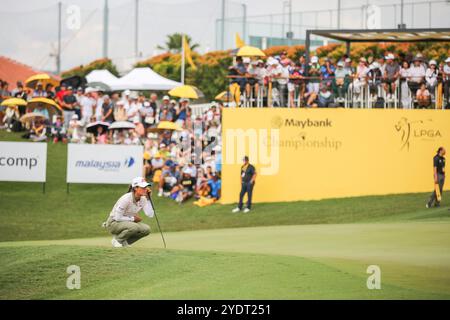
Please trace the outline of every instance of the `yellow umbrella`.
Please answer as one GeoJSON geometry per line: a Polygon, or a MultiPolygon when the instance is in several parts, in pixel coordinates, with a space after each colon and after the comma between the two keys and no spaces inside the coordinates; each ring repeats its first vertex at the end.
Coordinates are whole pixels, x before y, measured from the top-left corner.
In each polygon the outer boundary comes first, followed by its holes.
{"type": "Polygon", "coordinates": [[[227,91],[223,91],[215,97],[215,100],[228,102],[233,100],[233,96],[232,93],[227,91]]]}
{"type": "Polygon", "coordinates": [[[27,104],[28,103],[24,100],[19,98],[11,98],[4,100],[1,104],[1,106],[26,106],[27,104]]]}
{"type": "Polygon", "coordinates": [[[50,110],[53,108],[52,107],[62,112],[62,108],[53,100],[47,98],[37,97],[32,99],[28,102],[28,107],[32,109],[33,109],[39,106],[45,107],[45,108],[50,110]]]}
{"type": "Polygon", "coordinates": [[[31,122],[33,120],[37,118],[39,118],[46,119],[46,118],[43,114],[39,113],[31,112],[32,113],[27,113],[20,118],[20,121],[23,123],[31,122]]]}
{"type": "Polygon", "coordinates": [[[183,98],[197,99],[202,96],[203,96],[203,94],[200,90],[193,86],[187,85],[183,85],[173,89],[168,92],[171,96],[183,98]]]}
{"type": "Polygon", "coordinates": [[[45,86],[49,83],[53,85],[54,86],[56,86],[60,83],[55,79],[51,78],[48,74],[42,73],[44,74],[37,74],[30,77],[25,81],[26,87],[31,88],[33,89],[37,87],[38,82],[42,83],[44,90],[45,86]]]}
{"type": "Polygon", "coordinates": [[[150,128],[146,131],[151,132],[158,132],[162,131],[169,130],[181,131],[182,129],[180,126],[173,122],[169,121],[162,121],[156,126],[158,127],[150,128]]]}
{"type": "Polygon", "coordinates": [[[237,53],[237,56],[242,56],[249,57],[256,56],[260,57],[264,57],[266,56],[264,52],[258,48],[250,46],[242,46],[237,53]]]}

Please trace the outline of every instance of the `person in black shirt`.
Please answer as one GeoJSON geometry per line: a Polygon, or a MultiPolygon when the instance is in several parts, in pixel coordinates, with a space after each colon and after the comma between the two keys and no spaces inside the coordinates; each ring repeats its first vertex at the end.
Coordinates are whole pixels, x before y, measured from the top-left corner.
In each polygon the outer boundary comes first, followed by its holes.
{"type": "Polygon", "coordinates": [[[241,168],[241,190],[239,200],[239,206],[231,211],[235,213],[241,211],[243,207],[243,199],[245,194],[247,193],[247,206],[244,210],[244,213],[248,213],[251,208],[252,194],[255,182],[256,176],[256,170],[254,166],[250,164],[248,156],[245,156],[243,160],[245,162],[241,168]]]}
{"type": "MultiPolygon", "coordinates": [[[[442,196],[443,187],[445,180],[445,158],[444,156],[446,152],[445,148],[440,147],[437,152],[433,159],[433,165],[434,181],[435,185],[439,186],[440,193],[442,196]]],[[[434,202],[436,207],[440,207],[440,199],[437,198],[436,191],[433,191],[429,200],[426,205],[427,208],[431,208],[434,202]]]]}
{"type": "Polygon", "coordinates": [[[74,94],[73,93],[73,89],[69,85],[68,89],[62,99],[62,103],[61,106],[63,110],[64,120],[64,124],[66,131],[69,127],[69,123],[75,113],[75,105],[77,104],[77,100],[74,94]]]}

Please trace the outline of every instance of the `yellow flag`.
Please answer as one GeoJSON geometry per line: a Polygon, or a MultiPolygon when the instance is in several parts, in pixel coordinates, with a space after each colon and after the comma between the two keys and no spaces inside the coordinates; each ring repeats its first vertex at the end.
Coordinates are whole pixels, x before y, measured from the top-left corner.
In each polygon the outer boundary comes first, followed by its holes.
{"type": "Polygon", "coordinates": [[[245,42],[241,39],[238,33],[236,33],[235,36],[235,40],[236,48],[240,48],[244,46],[245,46],[245,42]]]}
{"type": "Polygon", "coordinates": [[[188,62],[193,70],[195,70],[197,69],[192,59],[191,52],[190,48],[186,40],[185,36],[183,36],[183,39],[182,39],[184,51],[185,57],[188,62]]]}

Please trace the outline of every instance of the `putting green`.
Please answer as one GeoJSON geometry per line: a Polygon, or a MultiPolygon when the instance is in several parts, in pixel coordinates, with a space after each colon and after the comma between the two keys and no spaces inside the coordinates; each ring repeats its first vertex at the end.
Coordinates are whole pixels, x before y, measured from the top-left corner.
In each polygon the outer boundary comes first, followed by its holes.
{"type": "MultiPolygon", "coordinates": [[[[95,290],[89,294],[87,290],[83,293],[98,298],[107,297],[142,298],[186,298],[190,296],[204,298],[368,298],[450,298],[450,222],[421,222],[321,225],[285,226],[243,228],[180,232],[165,233],[169,251],[164,251],[191,257],[194,268],[217,267],[210,261],[211,257],[228,257],[233,261],[236,254],[246,261],[233,262],[235,275],[226,275],[233,284],[245,280],[249,272],[259,270],[257,265],[250,266],[252,261],[262,261],[261,268],[268,268],[272,273],[263,273],[261,280],[276,286],[273,277],[279,267],[281,271],[285,262],[292,274],[281,281],[276,295],[263,289],[259,290],[254,279],[250,281],[255,287],[248,291],[239,291],[241,296],[230,288],[227,292],[214,293],[200,285],[203,280],[202,275],[185,289],[182,289],[183,284],[177,282],[180,291],[166,293],[162,295],[150,294],[150,288],[141,288],[142,294],[138,294],[135,288],[129,292],[125,291],[120,295],[98,295],[95,290]],[[368,275],[366,271],[369,265],[377,265],[381,268],[382,290],[375,294],[373,290],[365,288],[368,275]],[[298,275],[294,268],[309,270],[305,274],[314,286],[296,293],[288,282],[298,275]],[[192,286],[199,285],[204,291],[192,290],[192,286]],[[327,291],[328,286],[334,290],[327,291]],[[286,290],[282,295],[284,285],[286,290]]],[[[70,246],[99,249],[110,246],[110,238],[100,238],[46,241],[0,242],[0,249],[38,247],[42,250],[46,246],[70,246]]],[[[133,253],[142,252],[161,252],[162,241],[156,229],[153,234],[137,243],[130,249],[108,249],[108,251],[133,253]]],[[[211,271],[217,277],[225,276],[224,272],[229,269],[225,268],[211,271]]],[[[171,279],[170,271],[161,273],[161,279],[171,279]]],[[[68,297],[85,297],[81,291],[68,297]]]]}

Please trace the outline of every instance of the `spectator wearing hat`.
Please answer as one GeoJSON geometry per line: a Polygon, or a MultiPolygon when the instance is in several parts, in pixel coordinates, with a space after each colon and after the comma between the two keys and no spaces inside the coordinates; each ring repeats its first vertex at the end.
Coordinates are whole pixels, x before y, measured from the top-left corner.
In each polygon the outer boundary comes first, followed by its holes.
{"type": "Polygon", "coordinates": [[[444,94],[446,102],[445,110],[446,109],[450,109],[450,57],[449,57],[445,60],[445,64],[443,67],[443,74],[444,90],[444,94]]]}
{"type": "Polygon", "coordinates": [[[256,170],[254,166],[249,163],[249,157],[245,155],[243,159],[244,163],[241,168],[241,175],[240,179],[241,183],[241,191],[239,197],[239,202],[238,207],[232,210],[233,214],[239,212],[243,209],[243,199],[246,193],[247,195],[247,205],[245,209],[244,208],[244,213],[248,213],[251,210],[253,189],[255,184],[256,176],[256,170]]]}
{"type": "Polygon", "coordinates": [[[321,108],[326,108],[335,107],[334,101],[334,97],[330,89],[326,84],[322,84],[317,99],[317,106],[321,108]]]}
{"type": "Polygon", "coordinates": [[[427,88],[430,92],[432,98],[433,98],[435,94],[435,90],[438,82],[439,69],[438,71],[437,62],[434,60],[430,60],[428,69],[427,70],[425,76],[426,84],[427,88]]]}
{"type": "Polygon", "coordinates": [[[337,63],[337,68],[335,71],[335,76],[332,82],[332,86],[334,94],[339,102],[343,102],[344,101],[344,97],[348,89],[349,81],[350,74],[348,69],[344,69],[345,64],[342,60],[337,63]]]}
{"type": "Polygon", "coordinates": [[[352,61],[349,57],[345,57],[347,58],[343,59],[344,65],[343,69],[348,73],[346,74],[353,75],[355,73],[355,69],[352,66],[352,61]]]}
{"type": "Polygon", "coordinates": [[[117,101],[113,110],[113,116],[115,121],[125,121],[128,119],[127,112],[125,108],[125,102],[122,100],[118,100],[120,101],[117,101]]]}
{"type": "Polygon", "coordinates": [[[37,82],[36,87],[32,94],[32,98],[41,97],[45,97],[47,96],[47,92],[44,90],[42,82],[38,81],[40,82],[37,82]]]}
{"type": "Polygon", "coordinates": [[[361,88],[365,86],[367,82],[367,74],[369,70],[366,58],[362,57],[359,59],[359,63],[353,75],[353,81],[350,85],[351,88],[354,94],[358,96],[361,94],[361,88]]]}
{"type": "Polygon", "coordinates": [[[313,94],[311,93],[317,94],[319,93],[320,85],[321,67],[319,63],[319,60],[317,56],[312,56],[310,65],[308,69],[308,77],[312,77],[309,80],[308,87],[308,91],[307,95],[313,94]]]}
{"type": "Polygon", "coordinates": [[[367,79],[369,87],[370,93],[373,96],[378,96],[379,92],[378,90],[381,84],[382,80],[382,76],[383,74],[378,61],[374,61],[370,66],[368,71],[367,74],[367,79]]]}
{"type": "Polygon", "coordinates": [[[392,100],[394,98],[396,87],[396,82],[399,76],[400,67],[399,66],[394,60],[395,58],[393,54],[389,53],[386,57],[386,65],[385,63],[384,71],[381,69],[383,73],[383,84],[385,92],[386,92],[387,100],[388,101],[392,100]]]}
{"type": "Polygon", "coordinates": [[[413,63],[410,68],[409,71],[408,85],[413,95],[415,95],[417,91],[420,87],[421,83],[425,82],[426,70],[423,65],[421,59],[417,56],[413,59],[413,63]]]}

